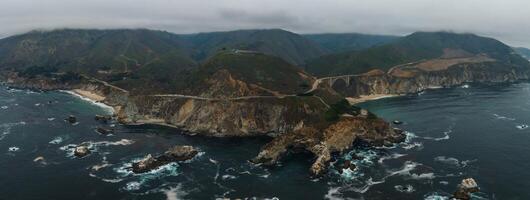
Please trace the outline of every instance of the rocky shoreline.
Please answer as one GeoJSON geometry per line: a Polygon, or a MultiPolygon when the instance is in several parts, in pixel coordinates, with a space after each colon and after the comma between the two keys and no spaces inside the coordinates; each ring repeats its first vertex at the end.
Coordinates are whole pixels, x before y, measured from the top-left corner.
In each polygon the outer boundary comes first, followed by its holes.
{"type": "MultiPolygon", "coordinates": [[[[43,79],[29,79],[12,75],[7,79],[8,84],[26,88],[49,90],[68,90],[95,102],[103,103],[113,108],[114,114],[120,123],[131,125],[153,124],[177,128],[193,135],[216,137],[247,137],[268,135],[273,137],[272,141],[264,146],[256,157],[251,160],[256,164],[275,165],[287,151],[299,149],[315,154],[315,160],[310,169],[311,174],[319,176],[325,173],[330,162],[332,153],[341,153],[353,147],[355,141],[362,141],[373,146],[389,146],[404,141],[405,137],[401,130],[395,129],[388,123],[365,110],[360,110],[348,113],[335,113],[336,117],[331,120],[323,117],[331,110],[318,99],[313,96],[290,96],[279,98],[254,98],[231,100],[212,100],[205,98],[196,98],[184,96],[165,96],[131,95],[128,91],[82,75],[78,81],[59,83],[53,80],[43,79]]],[[[471,66],[465,65],[450,68],[444,71],[418,72],[412,77],[401,77],[391,73],[373,72],[347,77],[346,84],[341,83],[345,77],[332,81],[320,82],[317,88],[332,90],[346,96],[355,97],[349,99],[349,105],[376,99],[420,92],[428,88],[451,87],[468,82],[511,82],[528,79],[528,72],[505,70],[498,72],[488,72],[489,66],[471,66]]]]}

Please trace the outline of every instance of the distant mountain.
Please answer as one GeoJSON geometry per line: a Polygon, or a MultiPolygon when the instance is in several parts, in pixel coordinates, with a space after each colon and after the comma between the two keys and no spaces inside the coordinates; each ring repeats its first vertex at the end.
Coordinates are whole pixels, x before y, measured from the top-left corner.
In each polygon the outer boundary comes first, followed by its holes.
{"type": "Polygon", "coordinates": [[[221,51],[240,50],[246,50],[259,52],[281,58],[293,65],[300,65],[309,59],[313,59],[325,54],[324,48],[304,37],[287,31],[277,29],[261,30],[248,30],[180,35],[167,32],[143,29],[101,30],[64,29],[51,31],[35,31],[2,39],[0,39],[0,70],[12,69],[28,73],[73,71],[86,74],[121,85],[142,86],[141,88],[148,88],[165,91],[174,89],[190,71],[221,51]]]}
{"type": "Polygon", "coordinates": [[[529,60],[530,60],[530,49],[522,47],[514,47],[513,49],[520,55],[525,58],[529,60]]]}
{"type": "Polygon", "coordinates": [[[472,34],[460,34],[445,32],[417,32],[385,45],[375,47],[359,51],[353,51],[323,56],[314,60],[308,62],[307,71],[320,76],[343,74],[356,74],[366,72],[373,69],[381,69],[385,71],[394,66],[407,63],[437,58],[445,58],[466,57],[479,54],[485,54],[501,63],[526,65],[529,63],[514,53],[510,47],[494,39],[482,37],[472,34]]]}
{"type": "Polygon", "coordinates": [[[398,39],[398,36],[374,35],[354,33],[339,33],[335,34],[331,33],[332,34],[308,34],[303,36],[319,44],[331,52],[334,53],[357,50],[361,50],[372,47],[389,43],[394,41],[398,39]]]}
{"type": "Polygon", "coordinates": [[[215,55],[221,48],[230,49],[237,49],[257,51],[267,54],[280,57],[290,63],[297,65],[304,64],[306,60],[318,57],[326,53],[326,50],[314,42],[297,34],[279,29],[265,29],[263,30],[243,30],[224,32],[201,33],[183,36],[189,42],[190,42],[194,51],[192,55],[195,60],[205,60],[209,57],[215,55]]]}
{"type": "Polygon", "coordinates": [[[187,68],[195,65],[194,61],[187,55],[183,41],[179,40],[179,36],[166,32],[141,29],[135,30],[82,30],[67,29],[42,32],[36,31],[3,39],[0,40],[0,67],[5,68],[52,67],[68,70],[81,71],[87,73],[93,73],[100,70],[125,72],[152,66],[166,66],[170,65],[174,68],[187,68]]]}

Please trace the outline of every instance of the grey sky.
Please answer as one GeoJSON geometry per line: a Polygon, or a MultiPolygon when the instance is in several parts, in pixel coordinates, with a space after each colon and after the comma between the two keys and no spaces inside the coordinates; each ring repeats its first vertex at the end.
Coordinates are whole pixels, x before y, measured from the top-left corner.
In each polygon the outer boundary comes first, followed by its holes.
{"type": "Polygon", "coordinates": [[[177,33],[186,33],[256,28],[281,28],[299,33],[349,32],[402,35],[417,31],[449,30],[459,32],[471,32],[499,39],[511,45],[530,47],[530,0],[378,0],[269,0],[265,1],[247,0],[0,0],[0,38],[34,29],[69,28],[144,28],[159,29],[177,33]]]}

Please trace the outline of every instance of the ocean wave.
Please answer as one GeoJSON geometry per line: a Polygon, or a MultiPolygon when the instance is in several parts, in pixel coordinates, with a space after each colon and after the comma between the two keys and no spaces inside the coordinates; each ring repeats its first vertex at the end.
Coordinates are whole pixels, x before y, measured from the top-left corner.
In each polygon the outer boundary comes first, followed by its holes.
{"type": "Polygon", "coordinates": [[[416,149],[418,150],[422,150],[423,148],[423,143],[419,142],[414,142],[412,143],[406,143],[401,145],[402,148],[406,150],[416,149]]]}
{"type": "Polygon", "coordinates": [[[408,155],[406,154],[402,154],[394,153],[392,154],[387,156],[383,156],[379,158],[378,163],[382,164],[385,160],[395,159],[408,155]]]}
{"type": "Polygon", "coordinates": [[[0,108],[5,110],[6,109],[10,108],[7,106],[1,106],[0,108]]]}
{"type": "Polygon", "coordinates": [[[448,130],[443,132],[444,136],[442,137],[437,138],[433,137],[419,137],[423,139],[437,141],[448,140],[450,139],[450,135],[448,134],[452,133],[452,127],[448,130]]]}
{"type": "Polygon", "coordinates": [[[504,116],[497,114],[493,114],[493,115],[496,119],[503,120],[513,121],[517,119],[513,118],[512,118],[504,116]]]}
{"type": "Polygon", "coordinates": [[[90,103],[104,109],[108,114],[111,114],[115,112],[114,108],[113,107],[103,103],[96,101],[93,100],[85,97],[74,92],[65,90],[60,90],[60,92],[63,92],[74,96],[79,98],[80,99],[90,103]]]}
{"type": "Polygon", "coordinates": [[[396,191],[404,193],[411,193],[415,191],[414,187],[411,185],[396,185],[393,187],[397,190],[396,191]]]}
{"type": "Polygon", "coordinates": [[[528,128],[529,126],[525,124],[520,124],[522,125],[516,125],[516,128],[520,130],[523,130],[528,128]]]}
{"type": "Polygon", "coordinates": [[[169,176],[177,176],[180,174],[179,170],[179,164],[175,162],[170,163],[161,166],[148,172],[136,174],[137,173],[132,172],[132,164],[139,161],[144,158],[137,158],[133,159],[128,162],[124,163],[118,167],[114,168],[113,170],[118,176],[110,179],[120,179],[128,181],[122,189],[129,191],[134,191],[142,189],[144,186],[148,186],[147,182],[160,179],[169,176]]]}
{"type": "Polygon", "coordinates": [[[431,193],[433,194],[430,194],[426,196],[425,196],[424,200],[449,200],[450,198],[451,197],[440,195],[442,194],[435,193],[431,193]]]}
{"type": "Polygon", "coordinates": [[[48,143],[50,144],[58,144],[62,143],[64,139],[60,136],[59,136],[57,137],[56,137],[52,140],[48,143]]]}
{"type": "Polygon", "coordinates": [[[64,151],[67,153],[67,157],[74,158],[75,158],[74,153],[76,147],[82,145],[87,146],[88,149],[92,152],[99,152],[99,147],[103,146],[107,147],[108,146],[121,146],[130,145],[134,143],[134,141],[132,140],[126,139],[122,139],[118,141],[101,141],[95,142],[91,141],[83,142],[79,144],[70,144],[60,147],[59,149],[64,151]]]}
{"type": "Polygon", "coordinates": [[[12,146],[14,147],[9,147],[8,150],[10,152],[16,152],[20,150],[20,148],[16,146],[12,146]]]}
{"type": "Polygon", "coordinates": [[[438,156],[434,158],[434,161],[448,165],[460,168],[466,167],[471,163],[477,161],[475,160],[469,160],[459,161],[457,158],[449,157],[442,156],[438,156]]]}
{"type": "Polygon", "coordinates": [[[8,135],[11,133],[11,129],[16,126],[26,125],[26,122],[22,121],[20,122],[14,123],[10,123],[0,124],[0,129],[3,131],[0,134],[0,140],[2,140],[8,135]]]}
{"type": "Polygon", "coordinates": [[[222,176],[222,179],[225,180],[232,179],[236,179],[237,177],[233,175],[227,174],[226,174],[222,176]]]}
{"type": "Polygon", "coordinates": [[[182,184],[178,184],[178,185],[174,187],[170,187],[169,189],[162,189],[161,191],[166,195],[166,199],[169,200],[178,200],[184,198],[188,193],[182,189],[182,184]]]}
{"type": "Polygon", "coordinates": [[[324,195],[324,199],[333,200],[342,200],[342,193],[340,191],[340,187],[330,187],[328,190],[327,194],[324,195]]]}

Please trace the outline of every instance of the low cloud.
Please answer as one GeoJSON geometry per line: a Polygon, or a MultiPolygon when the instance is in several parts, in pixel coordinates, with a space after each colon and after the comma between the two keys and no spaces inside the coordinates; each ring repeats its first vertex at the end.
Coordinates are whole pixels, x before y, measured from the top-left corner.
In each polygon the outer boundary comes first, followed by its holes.
{"type": "Polygon", "coordinates": [[[61,0],[3,0],[0,10],[0,37],[20,33],[34,29],[73,28],[143,28],[160,29],[178,33],[186,33],[261,28],[281,28],[300,33],[345,32],[356,32],[378,34],[404,35],[417,31],[451,30],[458,32],[471,32],[496,38],[515,46],[530,46],[530,0],[443,0],[375,0],[371,1],[351,0],[330,0],[326,1],[316,0],[270,0],[266,1],[248,0],[196,0],[192,1],[176,0],[97,0],[83,1],[61,0]]]}

